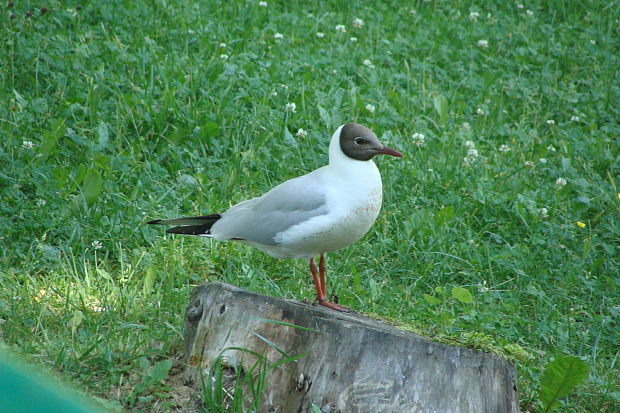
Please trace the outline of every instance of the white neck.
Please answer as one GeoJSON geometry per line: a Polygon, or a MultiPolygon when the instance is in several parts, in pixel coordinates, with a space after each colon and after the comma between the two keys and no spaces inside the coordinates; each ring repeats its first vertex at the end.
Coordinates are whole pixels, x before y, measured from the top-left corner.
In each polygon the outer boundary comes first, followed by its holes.
{"type": "Polygon", "coordinates": [[[380,182],[381,180],[379,172],[376,166],[372,160],[362,161],[351,158],[344,154],[340,145],[340,134],[344,125],[341,125],[332,136],[329,147],[329,168],[337,171],[338,175],[356,177],[364,176],[368,179],[374,178],[380,182]]]}

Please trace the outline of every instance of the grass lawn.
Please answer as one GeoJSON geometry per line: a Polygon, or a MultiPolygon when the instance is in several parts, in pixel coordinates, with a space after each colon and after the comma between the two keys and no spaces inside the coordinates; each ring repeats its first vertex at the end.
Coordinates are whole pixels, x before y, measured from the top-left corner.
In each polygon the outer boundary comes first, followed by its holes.
{"type": "Polygon", "coordinates": [[[219,212],[232,204],[260,194],[276,184],[326,164],[328,139],[340,124],[353,120],[374,129],[382,142],[407,154],[404,159],[378,159],[384,182],[384,209],[368,235],[353,246],[328,256],[328,284],[343,305],[420,326],[429,334],[466,338],[474,334],[502,349],[515,349],[522,411],[539,410],[538,388],[545,364],[562,355],[576,356],[589,363],[589,379],[561,401],[561,412],[616,412],[620,401],[619,357],[620,347],[620,3],[593,1],[472,2],[458,1],[268,1],[266,8],[254,0],[222,1],[163,0],[59,1],[15,1],[0,5],[0,340],[4,349],[20,353],[34,364],[118,406],[149,411],[173,409],[167,385],[147,378],[155,364],[180,353],[184,309],[193,286],[204,280],[218,280],[273,296],[312,300],[314,288],[304,260],[276,260],[246,246],[188,237],[164,236],[162,228],[144,225],[150,219],[219,212]]]}

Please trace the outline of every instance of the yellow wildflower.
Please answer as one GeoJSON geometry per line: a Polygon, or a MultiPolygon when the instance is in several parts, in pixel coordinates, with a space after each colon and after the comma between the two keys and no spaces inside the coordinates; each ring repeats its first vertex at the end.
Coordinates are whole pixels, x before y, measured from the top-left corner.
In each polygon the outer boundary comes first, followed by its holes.
{"type": "Polygon", "coordinates": [[[577,225],[581,228],[585,228],[586,226],[586,224],[580,221],[577,221],[577,225]]]}

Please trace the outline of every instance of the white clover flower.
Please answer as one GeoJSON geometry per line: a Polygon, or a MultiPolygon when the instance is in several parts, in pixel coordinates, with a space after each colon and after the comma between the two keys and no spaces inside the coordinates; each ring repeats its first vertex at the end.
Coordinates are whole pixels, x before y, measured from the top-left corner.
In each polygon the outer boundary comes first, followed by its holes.
{"type": "Polygon", "coordinates": [[[471,147],[467,150],[467,155],[464,157],[463,162],[466,166],[468,166],[473,163],[477,161],[479,157],[479,153],[475,148],[471,147]]]}
{"type": "Polygon", "coordinates": [[[465,140],[464,146],[469,149],[475,148],[475,143],[473,141],[469,140],[467,140],[466,142],[465,140]]]}
{"type": "Polygon", "coordinates": [[[269,4],[265,1],[261,1],[257,4],[261,7],[267,7],[268,5],[269,4]]]}
{"type": "Polygon", "coordinates": [[[271,95],[274,97],[278,95],[278,92],[277,91],[273,91],[271,95]]]}
{"type": "Polygon", "coordinates": [[[594,39],[590,40],[590,42],[593,46],[594,45],[596,44],[596,40],[592,40],[594,39]]]}
{"type": "Polygon", "coordinates": [[[226,60],[230,57],[226,54],[221,54],[220,57],[222,60],[226,60]]]}
{"type": "Polygon", "coordinates": [[[535,165],[536,164],[532,161],[529,160],[524,163],[525,168],[526,167],[534,167],[535,165]]]}
{"type": "Polygon", "coordinates": [[[350,37],[349,41],[350,40],[352,42],[357,42],[358,40],[358,38],[356,37],[350,37]]]}
{"type": "Polygon", "coordinates": [[[302,138],[307,136],[307,131],[301,128],[296,132],[296,136],[302,138]]]}
{"type": "Polygon", "coordinates": [[[22,148],[25,149],[29,149],[27,150],[33,149],[35,145],[34,144],[32,141],[27,140],[22,142],[22,148]]]}
{"type": "Polygon", "coordinates": [[[425,136],[421,133],[414,133],[412,136],[412,140],[414,145],[418,147],[420,147],[425,145],[425,136]]]}
{"type": "Polygon", "coordinates": [[[555,125],[555,121],[553,119],[549,119],[545,122],[550,125],[555,125]]]}
{"type": "Polygon", "coordinates": [[[219,42],[219,47],[222,48],[226,48],[227,46],[227,44],[223,42],[221,42],[220,44],[219,42]]]}
{"type": "Polygon", "coordinates": [[[364,21],[362,19],[356,18],[353,21],[353,26],[357,28],[362,28],[364,25],[364,21]]]}
{"type": "Polygon", "coordinates": [[[477,46],[485,49],[489,47],[489,43],[488,40],[480,40],[477,42],[477,46]]]}
{"type": "Polygon", "coordinates": [[[519,9],[523,9],[524,7],[524,5],[522,4],[518,4],[517,7],[519,9]]]}
{"type": "Polygon", "coordinates": [[[476,110],[476,114],[481,115],[485,115],[485,111],[481,108],[477,108],[476,110]]]}
{"type": "Polygon", "coordinates": [[[340,24],[335,26],[336,31],[342,32],[342,33],[346,32],[346,27],[344,25],[340,24]]]}
{"type": "Polygon", "coordinates": [[[94,249],[97,250],[101,249],[103,245],[102,244],[99,240],[94,240],[91,244],[94,249]]]}
{"type": "Polygon", "coordinates": [[[477,12],[471,12],[469,15],[469,19],[474,22],[476,22],[478,17],[481,15],[477,12]]]}
{"type": "Polygon", "coordinates": [[[546,149],[551,152],[556,152],[556,148],[552,145],[549,145],[546,149]]]}
{"type": "Polygon", "coordinates": [[[417,11],[415,9],[411,9],[410,12],[410,14],[415,15],[417,14],[417,11]]]}
{"type": "Polygon", "coordinates": [[[528,9],[527,11],[526,9],[526,13],[528,16],[532,16],[534,13],[534,12],[528,9]]]}
{"type": "Polygon", "coordinates": [[[560,188],[566,185],[567,184],[567,180],[565,178],[561,177],[558,177],[555,182],[558,187],[560,188]]]}
{"type": "Polygon", "coordinates": [[[361,63],[366,66],[370,68],[374,68],[374,65],[373,65],[371,60],[367,59],[366,59],[361,63]]]}
{"type": "Polygon", "coordinates": [[[325,36],[323,32],[317,32],[316,35],[316,37],[321,38],[323,38],[325,36]]]}
{"type": "Polygon", "coordinates": [[[99,305],[92,305],[91,308],[92,311],[97,313],[105,311],[105,308],[99,305]]]}
{"type": "Polygon", "coordinates": [[[509,145],[503,144],[499,146],[498,150],[502,153],[506,153],[510,151],[510,147],[508,146],[509,145]]]}
{"type": "Polygon", "coordinates": [[[296,104],[294,103],[287,103],[285,107],[285,110],[288,112],[296,113],[296,104]]]}
{"type": "Polygon", "coordinates": [[[284,35],[281,33],[275,33],[273,37],[275,38],[273,39],[279,40],[283,39],[284,35]]]}
{"type": "Polygon", "coordinates": [[[37,207],[41,207],[45,205],[46,204],[46,200],[44,199],[38,199],[36,203],[36,204],[37,207]]]}
{"type": "Polygon", "coordinates": [[[573,115],[572,117],[571,115],[570,121],[577,122],[581,121],[580,120],[579,116],[573,115]]]}
{"type": "Polygon", "coordinates": [[[545,158],[541,158],[537,161],[542,164],[546,164],[547,163],[547,159],[545,158]]]}
{"type": "Polygon", "coordinates": [[[371,104],[367,104],[365,107],[366,110],[371,113],[374,113],[376,108],[375,107],[375,106],[371,104]]]}
{"type": "Polygon", "coordinates": [[[539,216],[542,218],[547,218],[548,216],[548,209],[544,207],[538,210],[539,216]]]}
{"type": "Polygon", "coordinates": [[[469,122],[463,122],[462,127],[466,130],[470,130],[471,128],[471,126],[469,122]]]}

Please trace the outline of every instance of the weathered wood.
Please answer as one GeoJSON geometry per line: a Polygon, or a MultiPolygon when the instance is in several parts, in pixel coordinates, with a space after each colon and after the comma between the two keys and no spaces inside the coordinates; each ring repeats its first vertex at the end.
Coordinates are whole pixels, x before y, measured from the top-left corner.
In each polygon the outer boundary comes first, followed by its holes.
{"type": "MultiPolygon", "coordinates": [[[[492,413],[518,412],[514,366],[504,359],[479,351],[437,343],[354,313],[347,314],[299,302],[268,297],[220,283],[200,284],[193,292],[186,314],[186,377],[199,386],[199,367],[208,368],[226,347],[241,347],[262,354],[272,363],[282,358],[282,354],[260,337],[267,339],[290,355],[306,354],[297,360],[283,364],[269,375],[261,411],[290,412],[309,412],[312,404],[319,406],[323,412],[458,412],[492,413]],[[304,330],[264,321],[265,319],[298,325],[312,330],[304,330]]],[[[256,359],[241,351],[225,351],[227,363],[247,371],[256,359]]]]}

